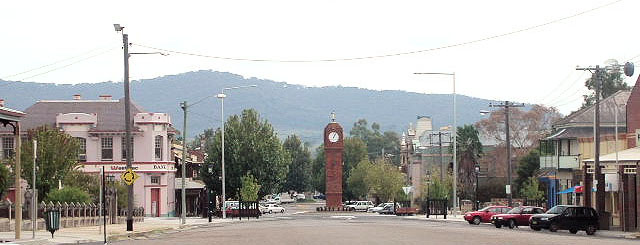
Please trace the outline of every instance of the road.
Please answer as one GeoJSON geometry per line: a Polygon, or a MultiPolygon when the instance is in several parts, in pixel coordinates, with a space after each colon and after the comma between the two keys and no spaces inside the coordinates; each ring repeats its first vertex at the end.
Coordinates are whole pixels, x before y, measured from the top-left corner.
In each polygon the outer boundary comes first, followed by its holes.
{"type": "Polygon", "coordinates": [[[517,228],[513,230],[507,228],[497,229],[489,225],[475,226],[460,222],[429,221],[422,219],[360,213],[322,214],[310,212],[306,213],[294,209],[282,214],[266,215],[259,219],[217,225],[173,233],[152,235],[140,240],[119,241],[113,244],[150,244],[154,245],[173,244],[334,244],[466,244],[594,244],[602,245],[609,244],[638,244],[638,241],[594,236],[587,236],[583,231],[575,235],[565,232],[552,233],[547,231],[535,232],[526,227],[517,228]]]}

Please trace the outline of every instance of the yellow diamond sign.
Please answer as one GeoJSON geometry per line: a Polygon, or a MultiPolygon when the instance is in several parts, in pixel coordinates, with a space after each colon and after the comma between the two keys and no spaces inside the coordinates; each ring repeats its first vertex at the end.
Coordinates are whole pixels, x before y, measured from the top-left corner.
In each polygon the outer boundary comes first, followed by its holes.
{"type": "Polygon", "coordinates": [[[123,181],[128,185],[132,185],[140,176],[135,173],[131,168],[127,168],[127,170],[120,176],[123,181]]]}

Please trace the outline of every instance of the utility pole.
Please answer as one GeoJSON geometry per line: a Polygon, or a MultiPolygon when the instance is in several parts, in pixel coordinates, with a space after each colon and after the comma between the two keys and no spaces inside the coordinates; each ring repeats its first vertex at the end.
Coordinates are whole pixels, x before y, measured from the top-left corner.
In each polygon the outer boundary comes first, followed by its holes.
{"type": "MultiPolygon", "coordinates": [[[[124,27],[123,27],[118,24],[114,24],[114,27],[117,32],[122,32],[123,43],[124,57],[124,93],[125,99],[125,126],[126,162],[126,166],[127,170],[132,169],[131,154],[131,114],[130,106],[129,63],[129,58],[130,56],[128,48],[129,44],[128,39],[128,34],[123,32],[124,27]]],[[[126,231],[133,231],[133,198],[134,200],[133,184],[127,186],[128,190],[128,196],[126,226],[126,231]]]]}
{"type": "Polygon", "coordinates": [[[37,149],[37,140],[33,140],[33,161],[32,182],[32,215],[32,239],[35,239],[36,234],[35,233],[37,226],[37,199],[36,178],[36,171],[37,149]]]}
{"type": "Polygon", "coordinates": [[[509,107],[524,107],[524,104],[514,104],[506,100],[503,104],[490,104],[489,107],[500,107],[504,108],[505,112],[505,127],[507,155],[507,159],[508,173],[507,172],[508,180],[508,184],[505,189],[507,193],[508,199],[508,206],[513,207],[512,196],[512,189],[511,191],[512,183],[512,170],[511,147],[510,139],[509,116],[509,107]]]}
{"type": "Polygon", "coordinates": [[[17,240],[21,238],[22,224],[22,199],[21,180],[20,176],[21,170],[21,145],[20,126],[21,125],[17,124],[14,129],[15,133],[15,140],[16,144],[15,155],[15,185],[14,183],[15,189],[15,225],[14,229],[15,233],[15,239],[17,240]]]}
{"type": "Polygon", "coordinates": [[[186,188],[185,184],[186,172],[187,145],[186,146],[187,126],[187,107],[188,109],[187,101],[183,101],[181,104],[181,108],[183,109],[183,138],[182,161],[182,165],[181,170],[182,174],[181,201],[181,224],[184,225],[186,224],[186,188]]]}
{"type": "Polygon", "coordinates": [[[445,179],[445,174],[446,170],[443,158],[444,158],[443,153],[442,136],[444,135],[448,135],[450,138],[450,133],[447,133],[440,132],[436,133],[431,133],[430,136],[433,136],[437,135],[438,137],[439,154],[440,174],[440,181],[443,181],[443,184],[445,179]]]}

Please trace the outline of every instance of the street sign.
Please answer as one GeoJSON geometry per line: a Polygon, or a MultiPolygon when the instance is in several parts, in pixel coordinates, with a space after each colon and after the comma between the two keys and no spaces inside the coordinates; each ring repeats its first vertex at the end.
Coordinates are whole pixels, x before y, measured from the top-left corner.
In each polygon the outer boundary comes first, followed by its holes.
{"type": "Polygon", "coordinates": [[[505,185],[505,188],[506,194],[511,194],[511,186],[509,185],[505,185]]]}
{"type": "Polygon", "coordinates": [[[135,173],[131,168],[129,168],[121,175],[121,179],[128,185],[132,185],[140,176],[135,173]]]}
{"type": "Polygon", "coordinates": [[[407,187],[402,187],[403,190],[406,195],[408,195],[411,191],[413,187],[414,186],[405,186],[407,187]]]}

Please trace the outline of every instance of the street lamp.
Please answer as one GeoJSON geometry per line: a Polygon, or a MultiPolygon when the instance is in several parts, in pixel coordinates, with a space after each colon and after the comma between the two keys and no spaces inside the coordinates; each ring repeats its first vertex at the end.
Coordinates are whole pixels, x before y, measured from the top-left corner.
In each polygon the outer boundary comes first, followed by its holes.
{"type": "Polygon", "coordinates": [[[479,178],[480,168],[479,164],[475,164],[475,168],[474,166],[476,178],[475,193],[475,205],[476,205],[475,209],[478,210],[479,208],[478,192],[479,186],[479,178]]]}
{"type": "MultiPolygon", "coordinates": [[[[124,81],[125,111],[125,125],[126,163],[126,167],[128,170],[132,169],[131,154],[131,119],[129,83],[129,59],[132,54],[161,54],[166,56],[166,54],[161,53],[157,52],[149,53],[129,53],[128,46],[129,46],[128,35],[123,31],[124,27],[119,24],[113,24],[114,28],[116,32],[122,32],[124,56],[124,81]]],[[[133,185],[128,185],[128,196],[126,225],[126,231],[133,231],[133,199],[134,201],[133,185]]]]}
{"type": "MultiPolygon", "coordinates": [[[[211,191],[212,192],[211,188],[207,188],[207,208],[208,222],[211,223],[212,221],[212,214],[211,209],[212,211],[211,191]]],[[[213,169],[213,168],[212,164],[208,166],[208,172],[210,177],[212,177],[213,169]]]]}
{"type": "Polygon", "coordinates": [[[257,87],[257,85],[248,85],[246,86],[239,86],[233,87],[223,88],[220,94],[216,95],[217,98],[221,99],[221,150],[222,148],[221,154],[222,182],[222,216],[224,220],[226,217],[226,195],[225,174],[225,151],[224,142],[225,128],[224,123],[225,125],[224,114],[224,98],[226,98],[226,94],[224,92],[227,90],[246,88],[257,87]]]}
{"type": "Polygon", "coordinates": [[[453,181],[452,185],[453,193],[453,208],[454,212],[453,214],[455,218],[456,212],[458,206],[457,201],[457,143],[457,139],[456,108],[456,100],[455,77],[455,72],[451,73],[429,72],[417,72],[413,74],[420,75],[444,75],[451,76],[453,83],[453,132],[452,130],[453,138],[453,181]]]}

